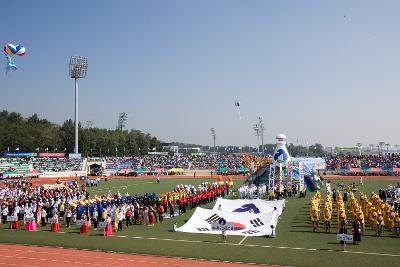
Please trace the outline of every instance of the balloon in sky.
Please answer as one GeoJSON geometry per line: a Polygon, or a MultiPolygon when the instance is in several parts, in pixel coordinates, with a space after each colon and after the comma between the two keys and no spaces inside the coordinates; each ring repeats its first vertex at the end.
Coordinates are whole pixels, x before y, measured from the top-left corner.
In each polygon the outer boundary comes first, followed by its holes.
{"type": "Polygon", "coordinates": [[[16,52],[15,54],[19,56],[21,56],[25,55],[26,51],[25,47],[23,45],[19,44],[16,48],[16,52]]]}
{"type": "Polygon", "coordinates": [[[8,55],[13,55],[15,54],[17,50],[15,45],[11,44],[8,44],[4,46],[4,52],[8,55]]]}
{"type": "Polygon", "coordinates": [[[237,108],[240,121],[242,119],[240,109],[240,101],[236,101],[235,104],[236,109],[237,108]]]}
{"type": "Polygon", "coordinates": [[[17,67],[13,59],[12,55],[24,56],[26,52],[26,48],[21,44],[20,44],[16,46],[14,44],[8,43],[10,44],[6,44],[3,49],[6,57],[6,75],[9,71],[13,71],[17,70],[17,67]]]}

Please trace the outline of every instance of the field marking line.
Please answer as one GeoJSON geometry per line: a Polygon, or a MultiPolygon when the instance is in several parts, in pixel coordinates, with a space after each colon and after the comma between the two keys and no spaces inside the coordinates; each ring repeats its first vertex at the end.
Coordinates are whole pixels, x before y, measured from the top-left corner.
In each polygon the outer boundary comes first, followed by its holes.
{"type": "Polygon", "coordinates": [[[240,245],[246,240],[248,236],[246,236],[237,244],[240,245]]]}
{"type": "MultiPolygon", "coordinates": [[[[144,239],[149,240],[177,242],[194,243],[204,243],[218,245],[238,246],[249,247],[267,248],[286,249],[296,250],[313,251],[337,252],[354,254],[369,255],[379,256],[400,257],[400,254],[379,253],[375,252],[350,251],[333,250],[329,249],[330,250],[313,248],[291,247],[274,246],[268,245],[243,244],[233,243],[227,243],[207,241],[195,240],[175,239],[165,238],[149,237],[131,236],[127,236],[128,238],[137,239],[144,239]]],[[[46,232],[48,231],[38,230],[38,232],[46,232]]],[[[118,235],[114,235],[110,237],[119,237],[118,235]]],[[[113,253],[115,251],[109,251],[113,253]]],[[[28,245],[30,244],[25,244],[28,245]]]]}
{"type": "Polygon", "coordinates": [[[381,256],[400,257],[400,254],[379,253],[373,252],[351,251],[329,250],[313,248],[307,248],[295,247],[297,248],[277,246],[265,245],[243,244],[229,243],[214,242],[206,241],[195,240],[173,239],[167,238],[147,237],[132,237],[130,238],[137,239],[145,239],[149,240],[168,241],[178,242],[195,243],[203,243],[219,245],[237,246],[252,247],[266,248],[287,249],[296,250],[315,251],[338,252],[342,252],[346,253],[355,254],[370,255],[381,256]]]}

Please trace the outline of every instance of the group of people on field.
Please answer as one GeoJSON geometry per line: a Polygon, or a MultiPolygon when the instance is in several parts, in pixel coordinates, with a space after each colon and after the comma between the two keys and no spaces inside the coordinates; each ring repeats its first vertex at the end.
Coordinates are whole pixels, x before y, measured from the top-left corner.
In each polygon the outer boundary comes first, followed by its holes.
{"type": "Polygon", "coordinates": [[[22,221],[26,230],[35,231],[38,225],[45,227],[50,223],[52,232],[58,232],[61,224],[69,228],[73,222],[80,226],[80,233],[84,234],[88,232],[91,227],[104,229],[104,236],[110,236],[115,231],[122,231],[123,227],[129,228],[133,225],[146,225],[151,226],[158,222],[162,223],[165,217],[172,217],[185,213],[187,209],[191,209],[208,203],[231,192],[229,184],[204,183],[196,187],[189,185],[178,185],[170,192],[163,194],[148,193],[140,196],[120,193],[91,196],[84,184],[81,188],[77,183],[54,185],[46,188],[42,186],[33,186],[29,183],[5,182],[0,190],[0,221],[4,224],[10,223],[10,229],[19,229],[22,221]]]}
{"type": "MultiPolygon", "coordinates": [[[[323,219],[326,232],[330,232],[333,210],[336,208],[338,231],[339,234],[347,234],[347,225],[350,223],[352,227],[353,243],[357,245],[361,242],[361,237],[365,230],[368,224],[370,229],[375,232],[377,236],[381,236],[385,228],[395,236],[400,237],[400,215],[396,207],[391,203],[387,202],[380,198],[378,194],[372,192],[370,199],[363,193],[361,193],[359,199],[356,198],[355,193],[346,191],[342,194],[335,190],[327,190],[327,194],[323,206],[323,219]],[[347,218],[349,213],[350,219],[347,218]]],[[[321,193],[318,191],[313,197],[310,204],[310,216],[313,232],[318,231],[322,204],[321,199],[321,193]]],[[[341,240],[342,247],[344,250],[346,242],[341,240]]]]}

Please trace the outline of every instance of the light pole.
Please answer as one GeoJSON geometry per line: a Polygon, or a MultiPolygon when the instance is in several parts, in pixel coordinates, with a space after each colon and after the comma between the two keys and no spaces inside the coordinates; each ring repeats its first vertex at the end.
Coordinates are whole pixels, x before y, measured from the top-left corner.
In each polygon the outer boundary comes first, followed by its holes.
{"type": "Polygon", "coordinates": [[[122,131],[123,129],[126,125],[128,114],[125,112],[121,112],[123,113],[119,113],[117,125],[117,128],[115,129],[122,131]]]}
{"type": "Polygon", "coordinates": [[[260,152],[259,145],[259,138],[261,135],[261,130],[258,124],[259,123],[253,125],[254,133],[257,138],[257,150],[258,154],[260,152]]]}
{"type": "Polygon", "coordinates": [[[261,116],[259,116],[258,119],[258,127],[261,133],[261,140],[262,154],[264,154],[263,136],[263,134],[265,127],[264,129],[264,124],[261,116]]]}
{"type": "Polygon", "coordinates": [[[211,129],[211,136],[213,137],[213,141],[214,153],[215,155],[216,151],[215,143],[216,137],[215,128],[211,128],[210,131],[211,129]]]}
{"type": "Polygon", "coordinates": [[[69,71],[70,77],[74,79],[75,81],[75,142],[74,153],[78,155],[78,139],[79,141],[78,134],[78,128],[79,124],[78,117],[78,85],[77,80],[80,78],[85,78],[87,73],[88,63],[88,61],[86,57],[78,56],[79,55],[75,55],[71,57],[69,65],[69,71]]]}

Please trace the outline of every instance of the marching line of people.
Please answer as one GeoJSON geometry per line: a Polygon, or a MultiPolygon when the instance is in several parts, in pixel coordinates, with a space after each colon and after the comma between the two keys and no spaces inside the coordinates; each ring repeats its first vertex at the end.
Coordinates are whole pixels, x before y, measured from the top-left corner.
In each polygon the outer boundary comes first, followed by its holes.
{"type": "Polygon", "coordinates": [[[61,222],[69,229],[73,222],[80,227],[80,234],[87,234],[91,226],[95,229],[104,229],[104,236],[111,236],[113,231],[122,231],[124,222],[127,229],[134,225],[144,225],[153,226],[158,222],[162,223],[167,212],[172,218],[177,214],[184,214],[187,209],[195,208],[213,201],[218,197],[222,197],[231,192],[232,188],[228,183],[203,183],[196,187],[191,185],[177,185],[173,191],[158,195],[153,193],[140,196],[127,194],[123,195],[119,193],[91,197],[84,184],[81,189],[76,183],[68,184],[59,184],[46,188],[25,183],[6,182],[0,190],[0,221],[4,224],[10,223],[10,229],[20,229],[20,222],[23,221],[25,230],[30,231],[37,231],[37,225],[44,227],[51,223],[51,232],[59,232],[61,222]]]}

